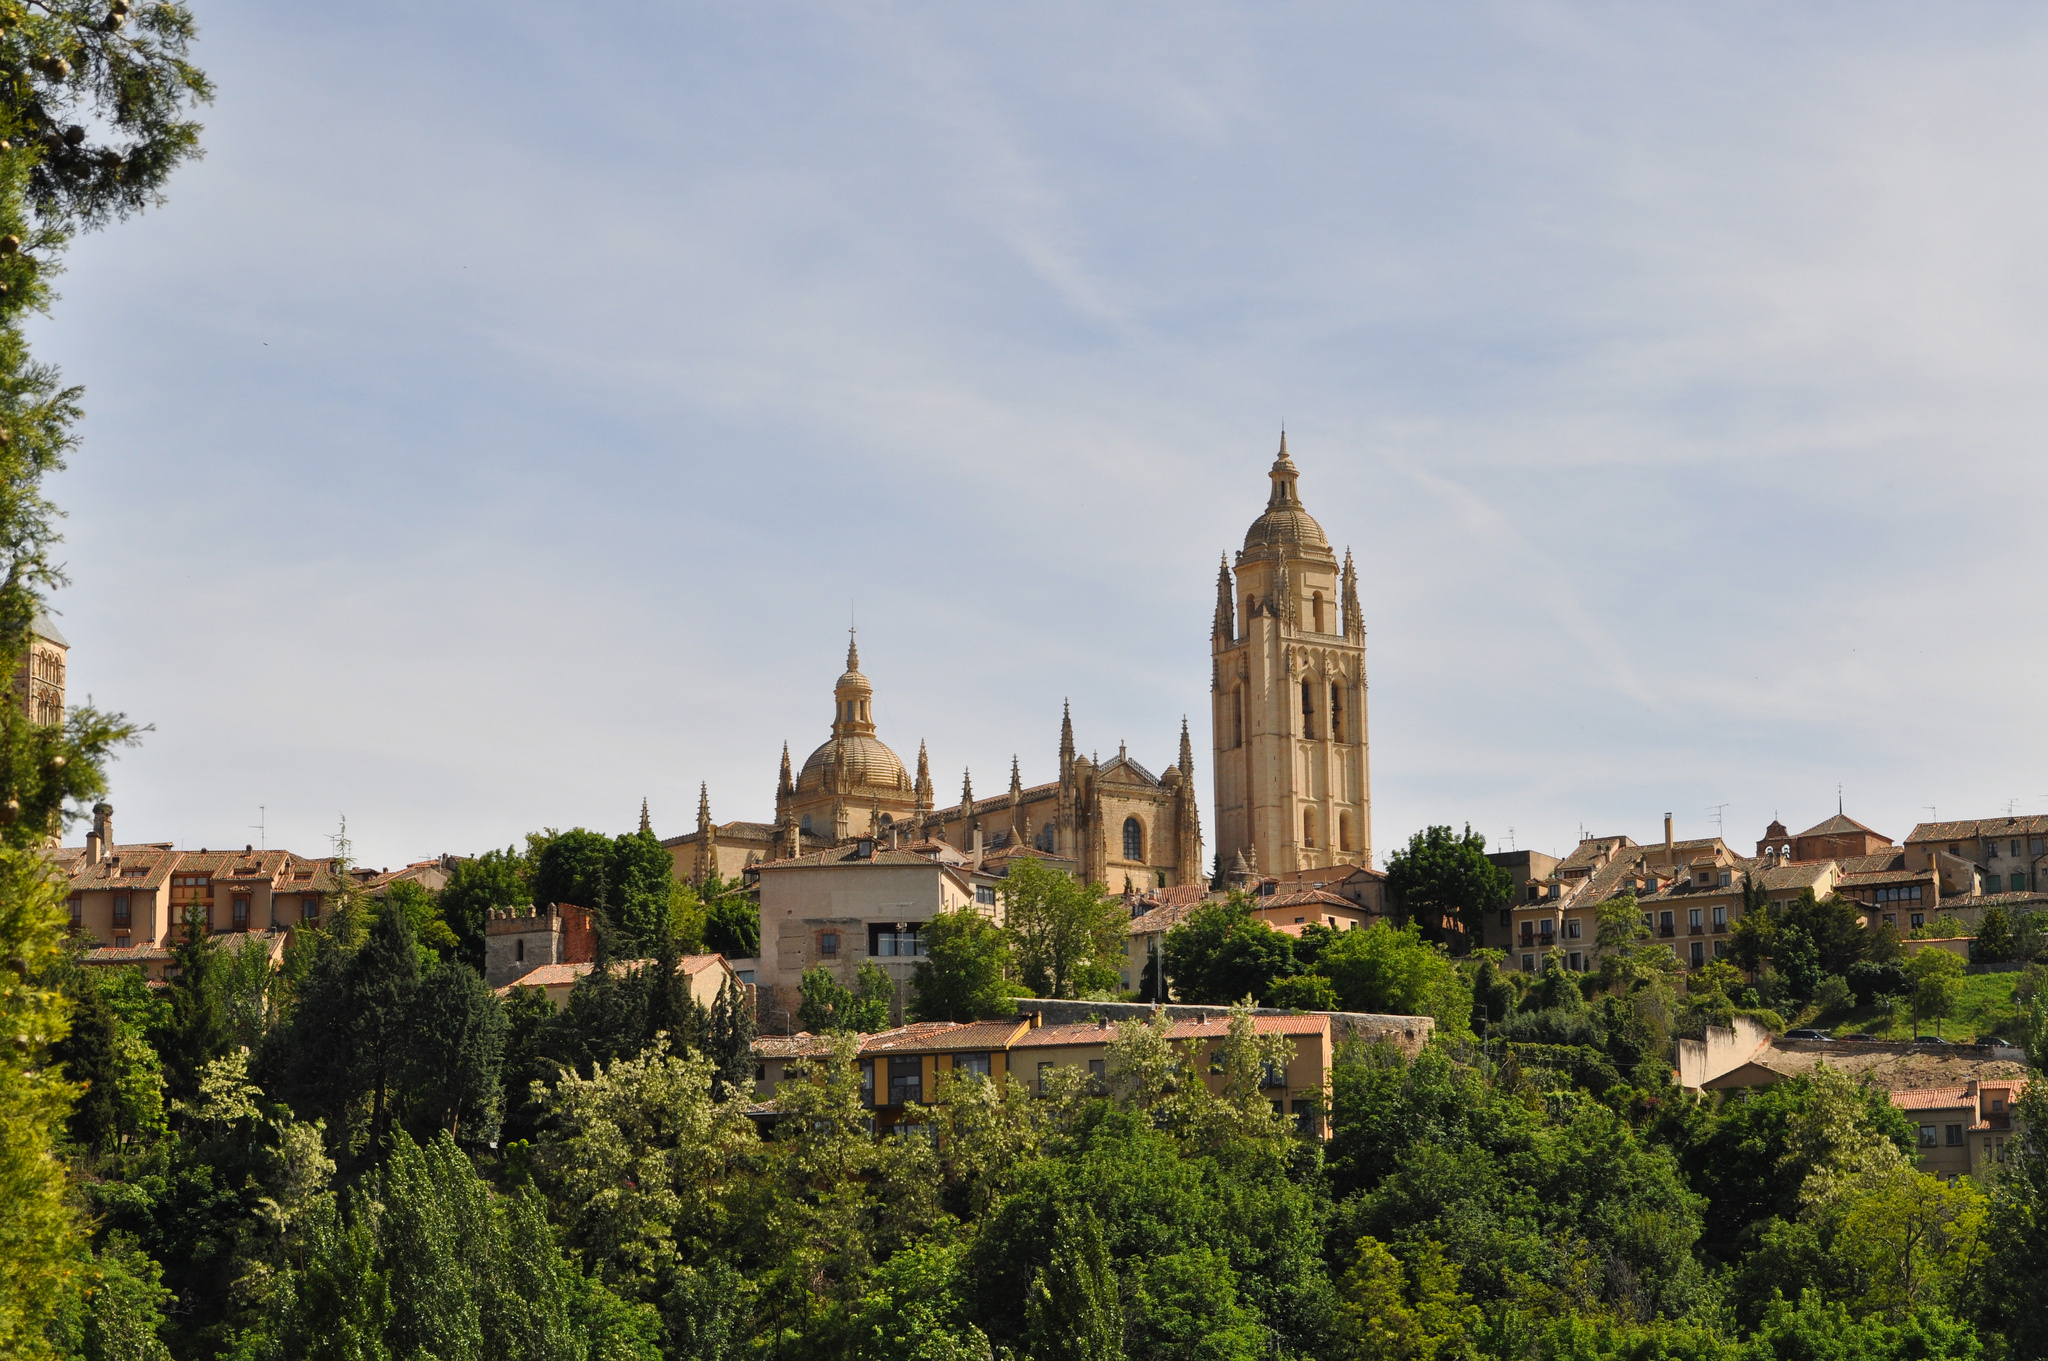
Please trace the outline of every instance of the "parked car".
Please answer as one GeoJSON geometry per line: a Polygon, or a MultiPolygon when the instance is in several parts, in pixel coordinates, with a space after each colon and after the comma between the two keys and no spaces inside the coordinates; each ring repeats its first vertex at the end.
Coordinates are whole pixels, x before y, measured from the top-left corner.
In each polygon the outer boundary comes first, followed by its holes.
{"type": "Polygon", "coordinates": [[[1913,1038],[1912,1043],[1917,1045],[1932,1046],[1948,1046],[1951,1042],[1936,1036],[1919,1035],[1913,1038]]]}
{"type": "Polygon", "coordinates": [[[1840,1038],[1850,1041],[1865,1042],[1876,1042],[1881,1038],[1872,1032],[1858,1032],[1840,1038]]]}
{"type": "Polygon", "coordinates": [[[1833,1039],[1828,1033],[1820,1029],[1806,1028],[1788,1030],[1783,1038],[1795,1040],[1828,1042],[1833,1039]]]}
{"type": "Polygon", "coordinates": [[[2015,1047],[2006,1039],[1995,1037],[1979,1037],[1976,1043],[1981,1047],[1997,1047],[2010,1048],[2015,1047]]]}

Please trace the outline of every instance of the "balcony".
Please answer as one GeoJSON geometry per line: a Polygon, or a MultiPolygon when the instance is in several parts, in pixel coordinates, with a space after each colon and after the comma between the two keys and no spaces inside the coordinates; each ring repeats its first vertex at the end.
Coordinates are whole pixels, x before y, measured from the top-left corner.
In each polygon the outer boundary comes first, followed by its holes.
{"type": "Polygon", "coordinates": [[[1713,926],[1713,933],[1717,935],[1726,934],[1729,929],[1727,922],[1716,922],[1713,926]]]}
{"type": "Polygon", "coordinates": [[[1692,936],[1697,936],[1702,935],[1706,932],[1704,926],[1700,924],[1690,924],[1688,930],[1688,934],[1692,936]]]}
{"type": "Polygon", "coordinates": [[[1657,929],[1657,933],[1660,938],[1673,938],[1676,934],[1676,930],[1674,925],[1670,924],[1662,924],[1657,929]]]}

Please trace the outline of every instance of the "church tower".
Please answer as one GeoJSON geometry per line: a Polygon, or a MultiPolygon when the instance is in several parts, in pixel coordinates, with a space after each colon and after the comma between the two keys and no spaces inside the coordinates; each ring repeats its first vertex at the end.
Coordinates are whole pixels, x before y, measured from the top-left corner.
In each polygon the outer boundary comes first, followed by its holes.
{"type": "Polygon", "coordinates": [[[1266,510],[1247,531],[1243,549],[1219,571],[1217,608],[1212,634],[1212,706],[1217,852],[1227,868],[1241,852],[1263,872],[1372,863],[1364,630],[1350,554],[1340,565],[1320,525],[1304,509],[1283,432],[1266,510]]]}

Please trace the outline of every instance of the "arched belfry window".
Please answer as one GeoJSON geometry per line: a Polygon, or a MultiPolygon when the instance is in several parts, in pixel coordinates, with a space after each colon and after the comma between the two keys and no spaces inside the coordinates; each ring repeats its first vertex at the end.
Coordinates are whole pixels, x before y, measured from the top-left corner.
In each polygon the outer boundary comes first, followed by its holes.
{"type": "Polygon", "coordinates": [[[1306,679],[1301,682],[1301,700],[1304,737],[1313,739],[1316,735],[1314,717],[1314,683],[1306,679]]]}
{"type": "Polygon", "coordinates": [[[1136,817],[1128,817],[1123,824],[1123,858],[1128,861],[1144,861],[1144,831],[1141,823],[1136,817]]]}
{"type": "Polygon", "coordinates": [[[813,825],[811,816],[807,814],[801,818],[800,825],[801,834],[808,835],[813,834],[813,825]]]}
{"type": "Polygon", "coordinates": [[[1340,811],[1338,818],[1338,844],[1337,849],[1343,852],[1350,852],[1355,849],[1352,838],[1352,823],[1351,814],[1347,811],[1340,811]]]}
{"type": "Polygon", "coordinates": [[[1048,822],[1043,826],[1038,839],[1038,849],[1050,853],[1056,850],[1056,828],[1054,823],[1048,822]]]}

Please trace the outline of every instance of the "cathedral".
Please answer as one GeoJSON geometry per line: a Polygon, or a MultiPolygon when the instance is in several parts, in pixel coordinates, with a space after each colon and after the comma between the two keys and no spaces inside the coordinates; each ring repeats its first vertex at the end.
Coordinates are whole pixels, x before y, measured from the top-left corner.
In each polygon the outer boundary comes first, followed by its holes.
{"type": "MultiPolygon", "coordinates": [[[[1212,744],[1219,868],[1235,877],[1340,864],[1371,865],[1364,642],[1355,571],[1347,553],[1341,568],[1321,528],[1303,507],[1283,434],[1265,512],[1252,523],[1234,563],[1222,567],[1212,641],[1212,744]]],[[[830,736],[796,768],[784,743],[772,822],[714,822],[707,788],[701,791],[695,831],[665,840],[680,876],[696,882],[866,838],[905,849],[943,843],[980,862],[1024,855],[1040,858],[1121,893],[1207,883],[1191,736],[1183,718],[1176,760],[1156,775],[1122,747],[1108,760],[1077,750],[1070,711],[1061,716],[1055,780],[1026,786],[1015,757],[1005,792],[977,800],[967,773],[957,802],[938,804],[925,747],[920,742],[914,776],[878,734],[873,683],[862,673],[855,639],[833,690],[830,736]]]]}

